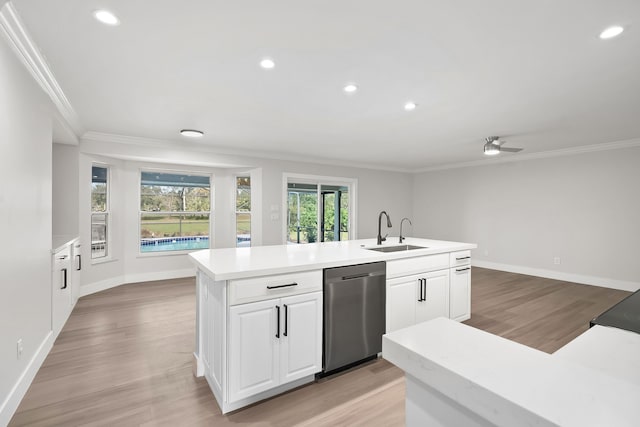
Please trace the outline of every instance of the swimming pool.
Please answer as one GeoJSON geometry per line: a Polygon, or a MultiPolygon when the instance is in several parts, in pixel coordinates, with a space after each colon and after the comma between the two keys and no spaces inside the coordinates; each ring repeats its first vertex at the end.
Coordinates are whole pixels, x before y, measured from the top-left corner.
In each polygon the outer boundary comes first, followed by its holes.
{"type": "Polygon", "coordinates": [[[209,249],[209,237],[174,237],[172,238],[148,239],[142,239],[140,244],[141,246],[140,251],[143,252],[180,251],[188,250],[209,249]]]}

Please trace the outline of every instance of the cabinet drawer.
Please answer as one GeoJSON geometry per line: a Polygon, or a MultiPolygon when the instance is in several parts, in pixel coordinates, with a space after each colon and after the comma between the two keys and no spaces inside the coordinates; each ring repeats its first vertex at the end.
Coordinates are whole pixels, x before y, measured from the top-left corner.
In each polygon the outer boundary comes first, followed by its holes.
{"type": "Polygon", "coordinates": [[[471,250],[467,250],[463,251],[454,252],[450,253],[450,265],[452,268],[458,266],[466,265],[470,264],[471,256],[471,250]]]}
{"type": "Polygon", "coordinates": [[[387,278],[398,277],[438,270],[449,268],[449,253],[444,253],[442,254],[431,255],[425,256],[387,261],[387,270],[386,274],[387,278]]]}
{"type": "Polygon", "coordinates": [[[256,277],[247,279],[231,280],[229,284],[229,301],[230,305],[236,305],[273,298],[279,298],[284,296],[295,295],[309,292],[322,290],[322,269],[288,274],[256,277]]]}

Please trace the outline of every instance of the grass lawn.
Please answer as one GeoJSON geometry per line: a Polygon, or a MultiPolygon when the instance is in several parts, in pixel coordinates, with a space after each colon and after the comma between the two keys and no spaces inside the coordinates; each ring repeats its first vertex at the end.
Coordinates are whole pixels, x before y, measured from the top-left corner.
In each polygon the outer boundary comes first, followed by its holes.
{"type": "MultiPolygon", "coordinates": [[[[142,233],[143,237],[150,237],[152,232],[154,237],[170,237],[180,235],[180,224],[178,219],[168,219],[165,217],[161,223],[159,220],[143,220],[141,224],[142,233]]],[[[205,236],[209,235],[209,220],[182,220],[182,236],[205,236]]],[[[237,224],[237,234],[250,234],[250,218],[239,220],[237,224]]]]}

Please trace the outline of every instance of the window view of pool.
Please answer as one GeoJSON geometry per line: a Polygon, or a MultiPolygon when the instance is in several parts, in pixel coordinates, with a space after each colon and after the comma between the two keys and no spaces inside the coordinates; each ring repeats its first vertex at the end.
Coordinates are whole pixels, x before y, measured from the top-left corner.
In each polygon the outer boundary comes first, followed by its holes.
{"type": "Polygon", "coordinates": [[[141,252],[177,251],[189,250],[208,249],[209,247],[209,237],[175,237],[171,238],[141,239],[141,252]]]}

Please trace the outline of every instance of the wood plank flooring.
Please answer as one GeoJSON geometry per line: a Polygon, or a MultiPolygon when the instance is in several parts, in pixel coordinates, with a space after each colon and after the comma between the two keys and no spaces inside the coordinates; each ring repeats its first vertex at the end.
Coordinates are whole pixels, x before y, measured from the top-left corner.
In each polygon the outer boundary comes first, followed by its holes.
{"type": "MultiPolygon", "coordinates": [[[[404,380],[402,371],[382,359],[339,375],[327,378],[225,416],[221,413],[205,380],[192,376],[192,357],[195,329],[195,286],[193,278],[126,285],[80,299],[72,314],[10,423],[11,426],[236,426],[404,426],[404,380]]],[[[587,329],[588,321],[630,293],[484,269],[472,268],[472,317],[467,324],[547,352],[553,352],[587,329]]]]}

